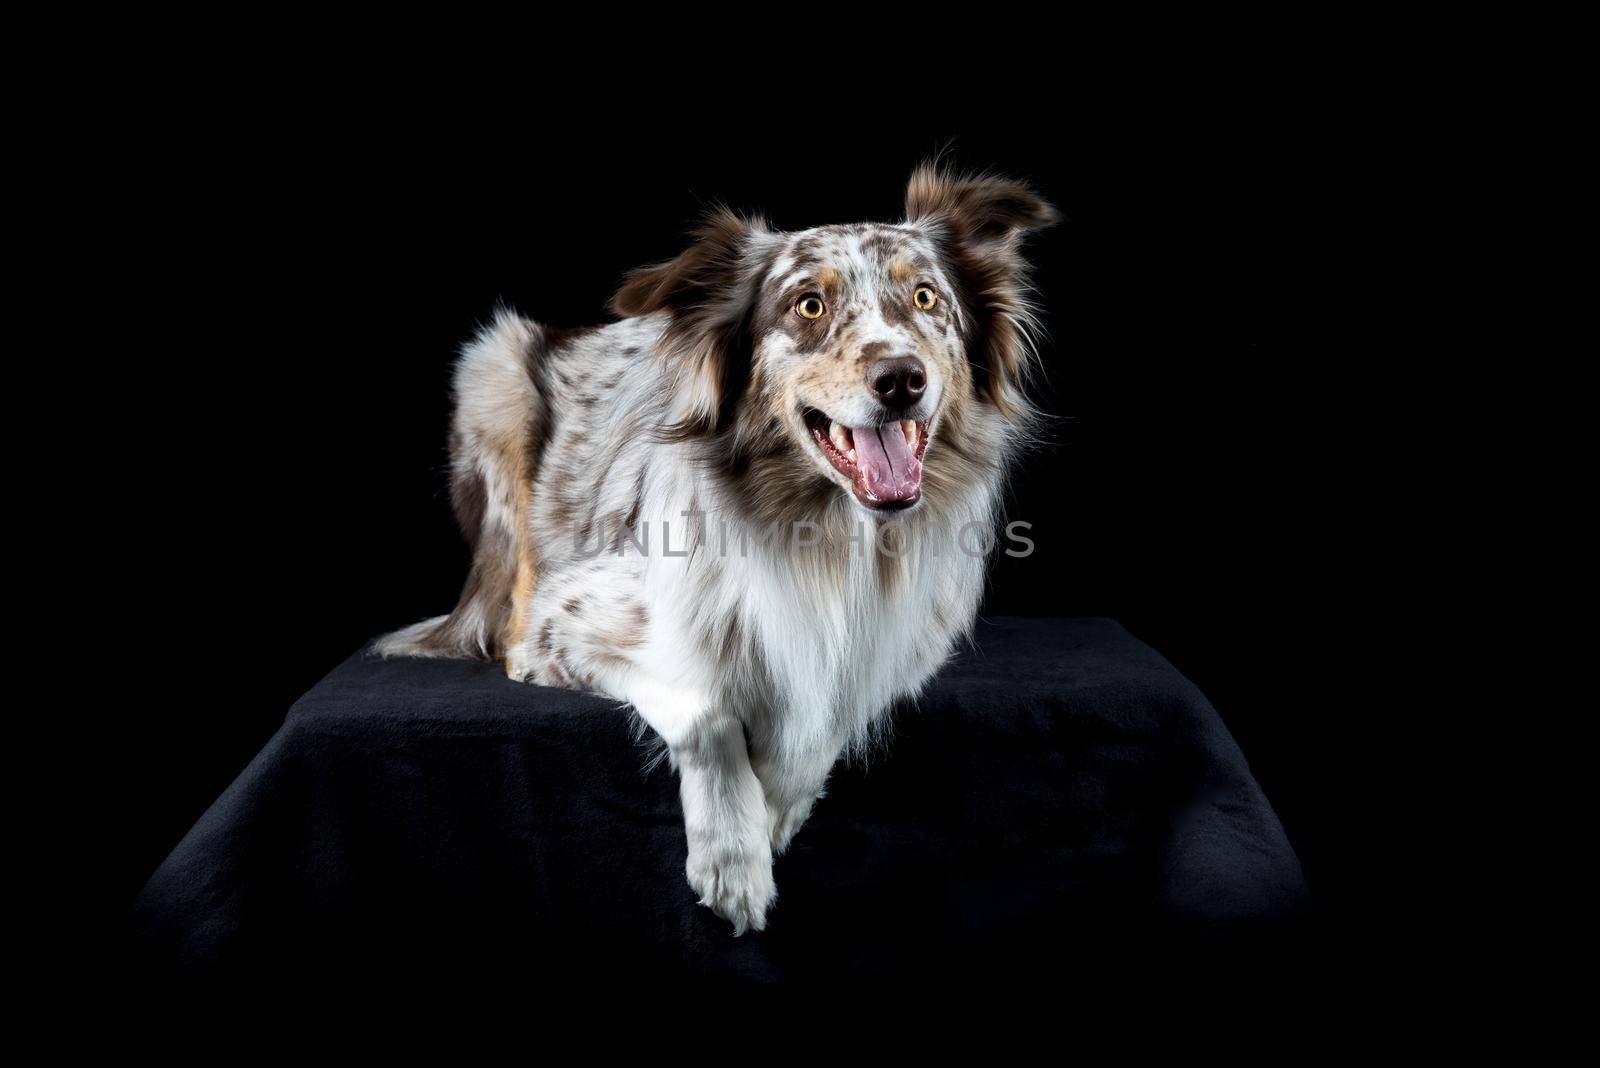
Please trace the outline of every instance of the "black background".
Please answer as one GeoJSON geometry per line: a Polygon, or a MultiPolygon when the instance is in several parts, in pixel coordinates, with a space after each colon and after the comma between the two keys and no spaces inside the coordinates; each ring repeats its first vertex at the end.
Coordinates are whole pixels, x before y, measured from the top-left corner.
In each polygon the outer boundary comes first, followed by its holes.
{"type": "Polygon", "coordinates": [[[117,314],[111,400],[123,408],[118,437],[104,457],[107,514],[118,518],[110,596],[145,608],[127,623],[126,646],[159,660],[159,718],[129,712],[107,728],[118,803],[102,830],[106,901],[115,912],[269,736],[294,698],[369,637],[452,605],[467,561],[448,508],[445,447],[451,355],[500,300],[549,325],[596,323],[624,270],[674,255],[687,225],[713,200],[764,214],[779,227],[899,217],[905,179],[916,162],[946,148],[954,164],[1026,177],[1062,210],[1063,222],[1031,243],[1045,320],[1051,443],[1018,471],[1008,514],[1033,523],[1034,556],[996,562],[985,614],[1113,616],[1160,650],[1212,697],[1286,825],[1325,913],[1348,917],[1361,907],[1372,862],[1359,838],[1364,777],[1349,766],[1352,706],[1372,716],[1365,681],[1383,617],[1362,589],[1362,552],[1384,509],[1367,478],[1384,341],[1352,345],[1347,326],[1374,263],[1368,184],[1386,149],[1352,133],[1337,100],[1250,83],[1203,97],[1177,78],[1079,97],[1063,86],[957,108],[884,98],[860,115],[836,101],[652,105],[578,117],[565,108],[378,108],[364,95],[243,94],[214,111],[170,114],[129,141],[129,179],[108,196],[104,301],[117,314]]]}

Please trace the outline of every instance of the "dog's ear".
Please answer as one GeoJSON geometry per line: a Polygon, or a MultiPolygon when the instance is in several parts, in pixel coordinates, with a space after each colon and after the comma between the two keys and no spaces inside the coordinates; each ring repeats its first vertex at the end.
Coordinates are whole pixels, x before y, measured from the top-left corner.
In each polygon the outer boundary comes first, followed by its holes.
{"type": "Polygon", "coordinates": [[[1054,208],[1023,182],[987,175],[961,176],[927,163],[913,172],[906,191],[906,221],[930,233],[960,280],[969,358],[978,369],[978,388],[1003,413],[1015,417],[1027,412],[1024,385],[1037,360],[1033,340],[1038,323],[1029,299],[1031,270],[1020,249],[1026,233],[1052,225],[1058,217],[1054,208]]]}
{"type": "Polygon", "coordinates": [[[624,318],[670,311],[663,342],[674,376],[674,414],[671,430],[676,437],[705,432],[724,427],[750,373],[750,319],[758,285],[777,239],[760,218],[744,219],[721,207],[711,212],[695,232],[692,245],[675,259],[630,272],[610,303],[613,310],[624,318]]]}

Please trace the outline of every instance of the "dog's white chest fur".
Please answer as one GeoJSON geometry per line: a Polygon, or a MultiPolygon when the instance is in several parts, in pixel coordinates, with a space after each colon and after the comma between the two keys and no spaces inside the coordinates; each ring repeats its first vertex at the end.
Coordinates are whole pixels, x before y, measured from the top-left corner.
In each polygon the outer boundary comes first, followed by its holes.
{"type": "MultiPolygon", "coordinates": [[[[711,560],[650,560],[645,588],[661,593],[663,627],[651,635],[668,661],[684,654],[672,636],[692,632],[715,659],[699,664],[697,687],[738,709],[747,726],[785,754],[843,739],[863,743],[875,721],[898,698],[915,694],[940,665],[973,615],[981,589],[983,559],[933,532],[900,521],[889,524],[845,512],[837,527],[804,531],[787,539],[746,546],[732,537],[729,555],[711,560]]],[[[710,522],[708,556],[718,548],[715,524],[710,522]]]]}

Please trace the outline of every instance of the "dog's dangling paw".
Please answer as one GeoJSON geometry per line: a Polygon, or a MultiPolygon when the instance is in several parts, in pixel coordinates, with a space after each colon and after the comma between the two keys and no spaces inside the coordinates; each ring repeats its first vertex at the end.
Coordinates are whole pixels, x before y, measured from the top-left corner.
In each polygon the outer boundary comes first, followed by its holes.
{"type": "Polygon", "coordinates": [[[699,902],[733,925],[735,938],[750,930],[765,930],[766,915],[776,897],[770,850],[764,844],[758,850],[738,851],[691,848],[687,868],[688,883],[700,897],[699,902]]]}

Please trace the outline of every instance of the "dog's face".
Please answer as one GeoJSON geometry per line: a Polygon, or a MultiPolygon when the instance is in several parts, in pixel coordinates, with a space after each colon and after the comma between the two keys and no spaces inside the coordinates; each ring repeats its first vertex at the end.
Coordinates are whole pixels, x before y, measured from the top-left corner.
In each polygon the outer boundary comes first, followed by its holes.
{"type": "Polygon", "coordinates": [[[937,469],[942,435],[970,424],[976,408],[1003,419],[1022,416],[1021,379],[1032,351],[1028,343],[1027,268],[1019,253],[1021,234],[1054,221],[1054,210],[1019,183],[990,178],[962,179],[926,167],[913,176],[907,195],[907,219],[899,225],[860,224],[778,234],[722,211],[710,218],[693,246],[674,261],[633,273],[612,304],[625,316],[671,311],[665,340],[675,362],[679,432],[720,435],[732,460],[778,486],[769,496],[791,495],[821,478],[873,513],[913,508],[923,497],[925,465],[937,469]]]}
{"type": "Polygon", "coordinates": [[[971,389],[954,297],[957,290],[928,235],[913,228],[860,225],[823,228],[785,236],[760,285],[753,317],[753,371],[768,417],[778,422],[822,472],[869,510],[898,510],[916,505],[922,494],[922,461],[946,393],[971,389]]]}

